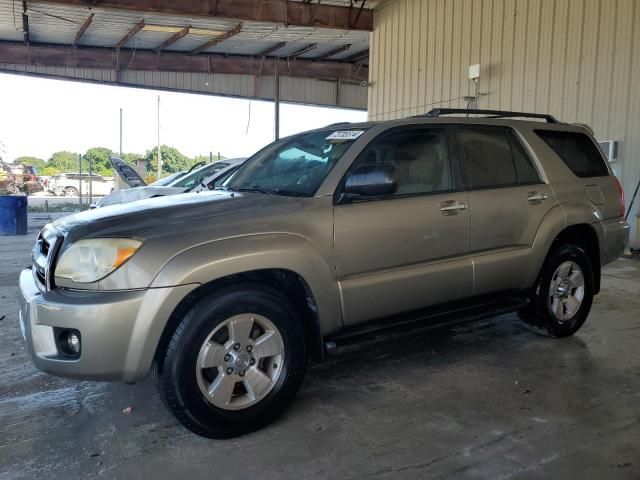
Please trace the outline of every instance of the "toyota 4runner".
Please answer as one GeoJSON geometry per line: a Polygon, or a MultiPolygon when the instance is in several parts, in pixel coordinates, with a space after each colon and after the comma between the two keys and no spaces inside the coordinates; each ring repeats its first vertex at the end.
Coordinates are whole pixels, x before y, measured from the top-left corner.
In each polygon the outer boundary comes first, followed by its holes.
{"type": "Polygon", "coordinates": [[[622,255],[629,230],[624,221],[624,194],[587,127],[561,123],[548,115],[492,111],[440,110],[422,116],[385,122],[334,125],[282,139],[257,152],[218,190],[135,202],[72,215],[44,227],[33,249],[33,264],[20,275],[20,326],[35,366],[50,374],[83,379],[137,381],[153,372],[162,399],[180,422],[197,434],[218,438],[241,434],[268,424],[291,402],[302,381],[307,363],[361,340],[372,330],[380,337],[401,327],[416,328],[438,322],[518,311],[523,319],[547,330],[554,338],[572,335],[584,324],[600,285],[601,267],[622,255]]]}

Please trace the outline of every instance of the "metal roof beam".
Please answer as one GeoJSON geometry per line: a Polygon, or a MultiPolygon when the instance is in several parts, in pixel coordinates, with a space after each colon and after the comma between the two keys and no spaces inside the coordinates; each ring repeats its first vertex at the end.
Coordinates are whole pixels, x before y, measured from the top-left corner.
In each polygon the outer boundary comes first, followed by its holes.
{"type": "Polygon", "coordinates": [[[351,44],[347,44],[339,47],[314,58],[314,60],[318,61],[327,59],[333,56],[343,52],[347,50],[351,47],[351,44]]]}
{"type": "Polygon", "coordinates": [[[353,14],[353,9],[345,6],[322,4],[309,4],[297,1],[277,0],[244,0],[222,1],[180,0],[43,0],[47,3],[62,5],[109,8],[144,13],[183,15],[194,17],[218,17],[244,21],[267,22],[294,26],[327,28],[345,30],[354,30],[373,31],[373,11],[369,8],[353,14]]]}
{"type": "Polygon", "coordinates": [[[288,58],[295,58],[316,48],[317,48],[318,44],[316,43],[314,44],[310,44],[294,52],[287,55],[285,56],[288,58]]]}
{"type": "Polygon", "coordinates": [[[285,47],[287,42],[281,42],[264,50],[255,56],[258,57],[265,57],[285,47]]]}
{"type": "Polygon", "coordinates": [[[80,27],[76,34],[72,43],[72,46],[76,46],[78,42],[92,23],[94,15],[96,14],[92,13],[91,13],[85,20],[80,27]]]}
{"type": "Polygon", "coordinates": [[[25,45],[29,45],[30,38],[29,37],[29,24],[27,10],[27,2],[23,0],[22,5],[23,7],[22,18],[23,40],[25,45]]]}
{"type": "Polygon", "coordinates": [[[189,33],[191,27],[188,26],[183,28],[164,41],[164,42],[154,49],[154,52],[158,53],[169,46],[173,44],[185,36],[189,33]]]}
{"type": "Polygon", "coordinates": [[[280,76],[335,79],[339,78],[345,81],[360,81],[368,79],[368,68],[335,61],[316,61],[298,58],[295,62],[262,62],[260,58],[238,55],[203,54],[197,55],[171,51],[159,55],[149,50],[119,49],[88,47],[77,47],[35,44],[31,43],[29,47],[17,42],[0,42],[0,63],[19,65],[90,68],[115,70],[166,71],[231,74],[264,75],[272,75],[277,71],[280,76]]]}
{"type": "Polygon", "coordinates": [[[368,49],[341,60],[348,63],[355,63],[369,58],[369,49],[368,49]]]}
{"type": "Polygon", "coordinates": [[[125,44],[139,32],[144,28],[145,24],[145,20],[141,19],[127,34],[123,36],[121,40],[115,45],[115,48],[118,49],[122,48],[125,44]]]}
{"type": "Polygon", "coordinates": [[[191,55],[196,55],[223,42],[228,39],[240,33],[242,28],[242,23],[239,23],[237,26],[225,33],[205,42],[188,53],[191,55]]]}

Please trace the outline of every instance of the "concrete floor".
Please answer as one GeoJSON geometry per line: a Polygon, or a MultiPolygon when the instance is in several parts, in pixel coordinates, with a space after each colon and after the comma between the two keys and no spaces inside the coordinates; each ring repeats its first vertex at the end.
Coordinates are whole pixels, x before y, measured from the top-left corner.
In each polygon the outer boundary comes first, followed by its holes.
{"type": "Polygon", "coordinates": [[[604,271],[603,286],[588,321],[578,335],[562,341],[547,338],[527,329],[512,314],[352,354],[311,370],[296,401],[279,421],[258,433],[227,441],[212,441],[195,436],[180,426],[162,406],[150,380],[134,385],[69,381],[39,373],[31,366],[23,348],[17,321],[15,284],[19,270],[27,264],[36,228],[26,237],[0,237],[0,319],[0,364],[0,478],[154,478],[324,478],[599,479],[640,479],[640,263],[621,259],[604,271]],[[131,405],[132,413],[122,414],[131,405]]]}

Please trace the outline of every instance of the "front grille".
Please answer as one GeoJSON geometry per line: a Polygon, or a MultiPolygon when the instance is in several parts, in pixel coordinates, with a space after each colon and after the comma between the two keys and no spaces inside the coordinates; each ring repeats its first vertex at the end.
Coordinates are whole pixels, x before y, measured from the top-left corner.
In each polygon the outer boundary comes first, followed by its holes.
{"type": "Polygon", "coordinates": [[[62,239],[51,227],[47,226],[40,233],[34,246],[32,253],[32,270],[36,281],[40,289],[44,291],[50,290],[53,286],[50,271],[56,254],[62,239]]]}

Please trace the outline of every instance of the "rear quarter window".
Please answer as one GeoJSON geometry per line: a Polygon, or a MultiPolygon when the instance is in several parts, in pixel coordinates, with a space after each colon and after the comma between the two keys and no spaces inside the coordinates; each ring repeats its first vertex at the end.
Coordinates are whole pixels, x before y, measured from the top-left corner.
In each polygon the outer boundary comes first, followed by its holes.
{"type": "Polygon", "coordinates": [[[599,149],[589,136],[583,133],[546,130],[535,130],[536,134],[554,151],[575,175],[582,178],[608,176],[609,172],[604,159],[599,149]]]}

